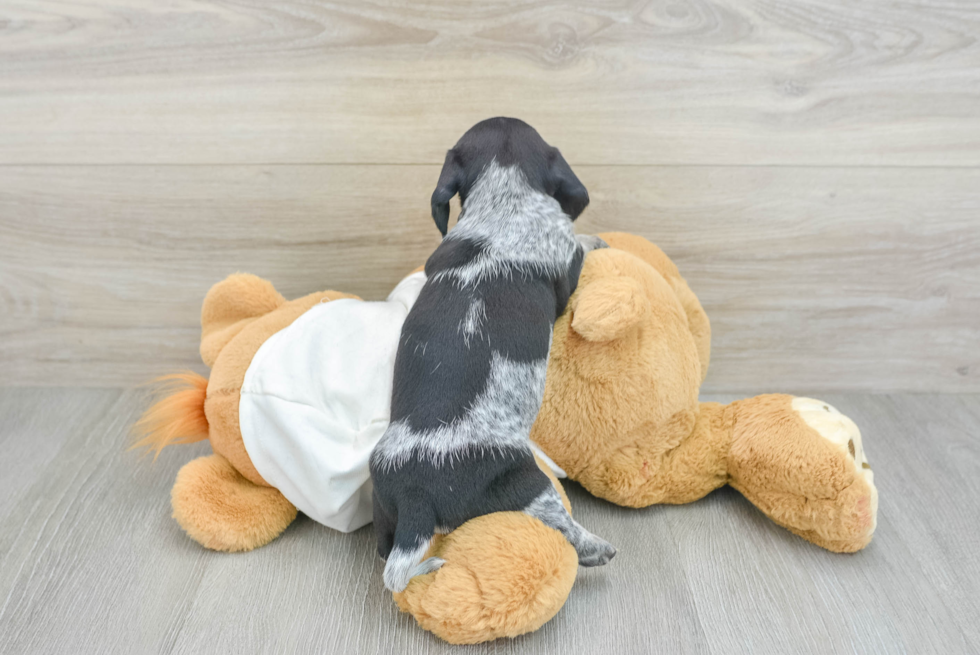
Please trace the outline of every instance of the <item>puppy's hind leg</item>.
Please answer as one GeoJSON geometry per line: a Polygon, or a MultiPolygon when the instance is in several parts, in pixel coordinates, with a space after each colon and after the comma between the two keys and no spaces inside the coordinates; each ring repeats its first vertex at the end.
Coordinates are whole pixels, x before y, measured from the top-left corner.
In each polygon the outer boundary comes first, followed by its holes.
{"type": "Polygon", "coordinates": [[[435,529],[435,516],[428,504],[400,503],[398,511],[397,524],[394,535],[394,545],[387,559],[383,577],[385,587],[394,592],[404,591],[412,577],[425,574],[437,570],[444,564],[444,560],[434,557],[423,560],[430,546],[435,529]]]}
{"type": "Polygon", "coordinates": [[[389,513],[382,502],[378,493],[374,493],[373,498],[373,521],[377,538],[378,554],[382,560],[387,560],[394,546],[394,540],[396,525],[396,521],[389,513]]]}
{"type": "Polygon", "coordinates": [[[546,525],[560,531],[575,549],[579,558],[579,565],[587,567],[606,565],[615,555],[617,551],[610,543],[588,531],[575,521],[566,510],[553,486],[549,483],[547,488],[524,509],[524,513],[540,520],[546,525]]]}

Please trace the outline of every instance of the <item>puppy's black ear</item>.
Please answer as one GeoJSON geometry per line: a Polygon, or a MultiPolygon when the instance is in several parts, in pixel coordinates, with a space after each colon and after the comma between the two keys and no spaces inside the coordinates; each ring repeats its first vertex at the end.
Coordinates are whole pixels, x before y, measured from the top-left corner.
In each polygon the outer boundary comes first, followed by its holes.
{"type": "Polygon", "coordinates": [[[462,182],[462,168],[459,163],[455,152],[451,149],[447,153],[445,161],[436,188],[431,197],[431,208],[432,216],[437,227],[443,236],[447,235],[450,212],[450,200],[458,192],[462,182]]]}
{"type": "Polygon", "coordinates": [[[551,188],[555,189],[552,195],[560,204],[562,209],[573,221],[579,216],[589,203],[589,196],[587,190],[574,173],[556,147],[553,152],[554,156],[552,160],[549,173],[551,178],[551,188]]]}

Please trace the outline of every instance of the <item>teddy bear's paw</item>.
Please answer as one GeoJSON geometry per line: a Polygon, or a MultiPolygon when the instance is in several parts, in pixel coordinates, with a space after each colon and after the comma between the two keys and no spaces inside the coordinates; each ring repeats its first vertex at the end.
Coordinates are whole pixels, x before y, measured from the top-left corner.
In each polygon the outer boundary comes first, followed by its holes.
{"type": "Polygon", "coordinates": [[[860,431],[850,419],[827,403],[809,398],[798,398],[782,394],[767,394],[735,402],[729,407],[733,417],[732,440],[727,459],[729,483],[778,524],[819,546],[835,552],[856,552],[868,544],[876,527],[878,496],[872,471],[865,455],[860,431]]]}
{"type": "Polygon", "coordinates": [[[858,482],[842,492],[838,500],[843,502],[843,516],[850,516],[855,520],[844,523],[853,523],[861,533],[856,541],[866,543],[875,529],[878,503],[878,494],[874,482],[874,475],[864,449],[861,433],[857,425],[847,416],[828,403],[815,399],[803,397],[795,397],[792,402],[792,408],[807,425],[822,438],[846,455],[845,460],[853,469],[853,476],[858,482]]]}
{"type": "Polygon", "coordinates": [[[803,397],[795,397],[792,402],[792,407],[803,420],[810,427],[822,437],[848,453],[855,465],[856,472],[864,478],[872,489],[874,476],[863,447],[862,437],[858,426],[848,417],[831,405],[819,400],[803,397]]]}
{"type": "Polygon", "coordinates": [[[221,455],[213,454],[190,461],[181,468],[171,492],[173,516],[189,536],[208,549],[229,552],[248,551],[266,544],[281,534],[297,517],[297,509],[275,488],[255,485],[245,478],[221,455]]]}

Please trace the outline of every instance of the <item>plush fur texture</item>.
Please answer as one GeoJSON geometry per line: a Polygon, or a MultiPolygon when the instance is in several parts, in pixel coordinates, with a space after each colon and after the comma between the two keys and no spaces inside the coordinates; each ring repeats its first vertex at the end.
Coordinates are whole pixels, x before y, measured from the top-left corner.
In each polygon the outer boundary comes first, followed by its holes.
{"type": "Polygon", "coordinates": [[[296,517],[298,510],[276,490],[270,487],[256,485],[247,480],[222,456],[215,454],[193,460],[181,467],[171,493],[173,516],[190,537],[208,548],[228,552],[247,551],[266,544],[276,538],[296,517]]]}
{"type": "MultiPolygon", "coordinates": [[[[730,477],[729,483],[778,524],[809,541],[834,552],[853,552],[864,548],[870,541],[876,524],[877,494],[870,471],[857,464],[855,454],[818,433],[807,424],[793,405],[794,396],[771,394],[733,403],[736,422],[732,431],[732,443],[728,459],[730,477]]],[[[828,413],[834,410],[825,404],[828,413]]]]}
{"type": "Polygon", "coordinates": [[[239,273],[230,276],[212,287],[207,294],[203,303],[201,316],[202,332],[200,351],[202,359],[207,366],[213,367],[218,355],[230,341],[249,324],[284,305],[287,301],[269,282],[250,274],[239,273]]]}

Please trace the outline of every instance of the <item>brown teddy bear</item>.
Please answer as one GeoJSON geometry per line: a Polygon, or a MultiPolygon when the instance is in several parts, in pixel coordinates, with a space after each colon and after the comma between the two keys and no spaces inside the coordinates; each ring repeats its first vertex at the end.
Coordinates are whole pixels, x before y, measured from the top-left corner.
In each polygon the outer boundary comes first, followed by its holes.
{"type": "MultiPolygon", "coordinates": [[[[612,247],[588,255],[576,293],[555,326],[543,405],[531,437],[554,463],[595,495],[625,506],[691,502],[728,483],[777,523],[817,545],[837,552],[852,552],[867,546],[875,527],[877,495],[858,429],[848,418],[821,401],[770,394],[723,405],[699,402],[698,391],[709,361],[711,327],[698,301],[665,253],[641,237],[613,232],[601,235],[612,247]]],[[[171,443],[209,439],[215,454],[190,461],[180,470],[172,492],[174,517],[191,537],[209,549],[247,551],[273,540],[295,519],[298,505],[317,520],[346,531],[365,523],[357,451],[343,444],[347,467],[336,475],[351,488],[337,503],[318,504],[292,479],[304,473],[276,464],[286,458],[248,447],[256,402],[263,389],[257,368],[288,358],[290,344],[303,342],[301,327],[321,314],[341,325],[371,320],[388,324],[379,340],[396,333],[413,300],[409,275],[383,306],[330,290],[288,302],[267,282],[253,276],[233,275],[210,290],[202,311],[202,358],[212,369],[209,380],[191,373],[169,377],[177,387],[145,413],[136,430],[146,436],[140,443],[159,449],[171,443]]],[[[415,578],[394,600],[426,629],[453,643],[473,643],[533,631],[558,613],[573,585],[577,570],[577,554],[560,534],[522,513],[498,513],[476,518],[448,535],[437,537],[429,554],[447,561],[439,571],[415,578]]],[[[378,379],[363,382],[361,397],[384,397],[385,348],[371,348],[380,354],[378,379]]],[[[350,420],[362,429],[350,437],[350,444],[369,443],[378,420],[350,420]]],[[[320,348],[347,350],[353,347],[331,343],[320,348]]],[[[562,489],[542,458],[538,463],[562,489]]]]}
{"type": "Polygon", "coordinates": [[[644,507],[658,503],[680,504],[694,501],[726,483],[737,489],[774,521],[819,546],[838,552],[855,552],[871,541],[878,499],[857,426],[839,411],[820,401],[777,394],[759,396],[726,405],[698,402],[698,389],[708,367],[711,329],[704,311],[675,266],[658,247],[639,237],[615,232],[602,235],[612,248],[592,255],[568,310],[556,323],[543,404],[531,436],[555,462],[593,494],[623,506],[644,507]]]}

